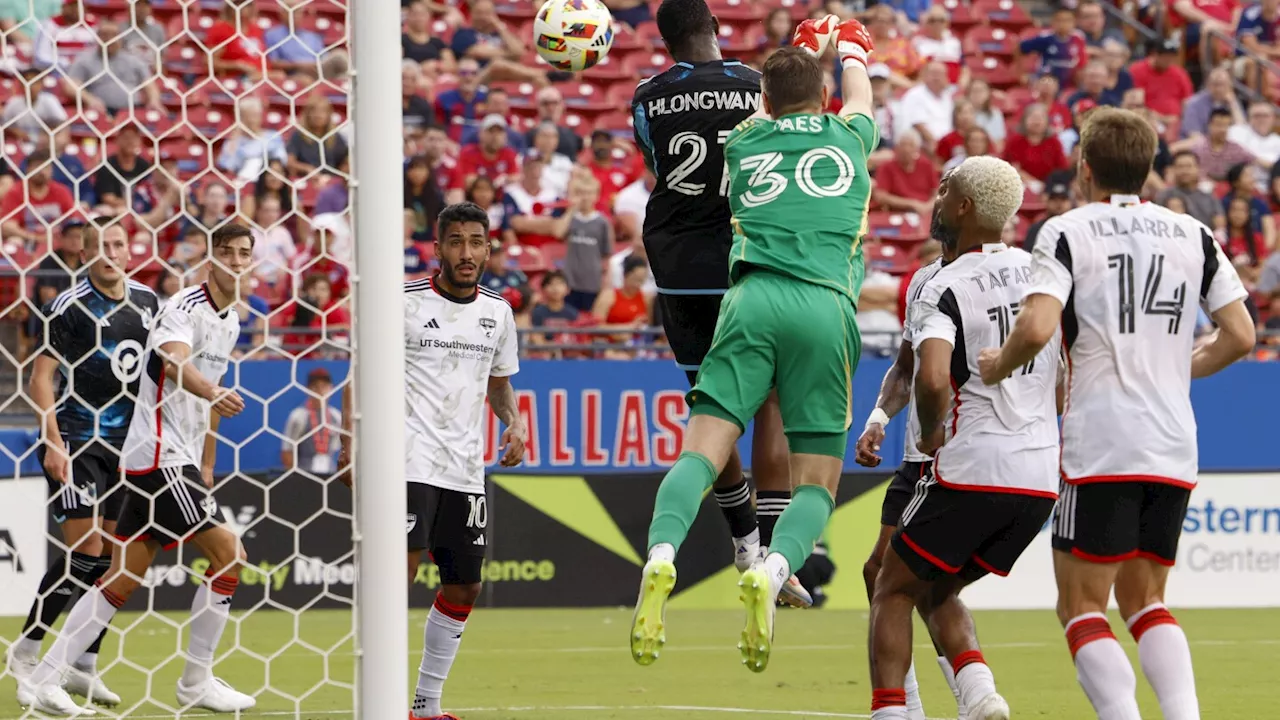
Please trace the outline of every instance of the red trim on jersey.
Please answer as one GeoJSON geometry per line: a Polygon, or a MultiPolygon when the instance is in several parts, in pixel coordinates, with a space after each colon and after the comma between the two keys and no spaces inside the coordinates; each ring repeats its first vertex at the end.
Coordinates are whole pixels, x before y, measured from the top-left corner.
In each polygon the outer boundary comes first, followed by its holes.
{"type": "Polygon", "coordinates": [[[1173,567],[1175,562],[1150,552],[1139,550],[1136,555],[1136,557],[1151,561],[1167,567],[1173,567]]]}
{"type": "Polygon", "coordinates": [[[1109,556],[1105,556],[1090,554],[1073,547],[1071,550],[1071,555],[1087,562],[1098,564],[1113,564],[1130,560],[1138,556],[1138,550],[1133,550],[1119,555],[1109,556]]]}
{"type": "Polygon", "coordinates": [[[160,378],[157,386],[155,416],[156,428],[156,433],[154,457],[153,462],[151,467],[143,470],[126,470],[126,475],[136,476],[151,473],[159,469],[159,464],[161,452],[162,436],[162,430],[161,403],[163,395],[163,390],[166,379],[162,369],[160,378]]]}
{"type": "MultiPolygon", "coordinates": [[[[1064,397],[1064,405],[1060,422],[1060,428],[1065,432],[1065,426],[1070,407],[1071,391],[1071,385],[1073,374],[1073,367],[1070,348],[1068,347],[1065,356],[1067,364],[1067,371],[1065,380],[1066,386],[1064,397]]],[[[1065,443],[1060,442],[1059,453],[1059,459],[1060,477],[1065,478],[1065,474],[1062,469],[1062,462],[1065,443]]],[[[1062,331],[1062,343],[1066,345],[1065,329],[1062,331]]]]}
{"type": "Polygon", "coordinates": [[[943,479],[938,470],[935,458],[934,476],[938,483],[948,489],[965,491],[1023,495],[1057,500],[1058,492],[999,486],[986,486],[957,484],[948,482],[943,479]]]}
{"type": "Polygon", "coordinates": [[[992,574],[1002,577],[1007,577],[1008,573],[1000,570],[991,565],[975,554],[970,558],[974,563],[983,569],[992,574]]]}
{"type": "Polygon", "coordinates": [[[1099,475],[1076,478],[1067,478],[1064,472],[1062,478],[1067,484],[1074,485],[1105,483],[1113,483],[1136,482],[1164,484],[1171,485],[1192,491],[1195,487],[1195,483],[1191,483],[1178,479],[1164,476],[1141,474],[1115,475],[1099,475]]]}
{"type": "Polygon", "coordinates": [[[1135,641],[1140,642],[1141,638],[1148,630],[1159,625],[1178,625],[1176,620],[1165,606],[1159,606],[1151,609],[1135,618],[1130,626],[1129,630],[1135,641]]]}
{"type": "Polygon", "coordinates": [[[907,545],[922,558],[942,570],[950,574],[957,574],[962,568],[951,566],[927,551],[912,540],[904,532],[899,535],[907,545]]]}
{"type": "Polygon", "coordinates": [[[956,434],[958,423],[959,410],[961,405],[961,401],[959,387],[956,383],[954,377],[950,377],[950,382],[953,392],[953,405],[952,412],[953,416],[951,432],[952,436],[956,434]]]}

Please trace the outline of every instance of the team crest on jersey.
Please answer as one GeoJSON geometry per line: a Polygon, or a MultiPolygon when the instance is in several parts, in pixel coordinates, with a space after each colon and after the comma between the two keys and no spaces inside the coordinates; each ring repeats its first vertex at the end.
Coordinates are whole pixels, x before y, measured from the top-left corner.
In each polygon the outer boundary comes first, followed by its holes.
{"type": "Polygon", "coordinates": [[[207,517],[213,517],[217,512],[218,507],[215,499],[211,496],[207,496],[201,500],[200,505],[207,517]]]}
{"type": "Polygon", "coordinates": [[[417,515],[410,513],[406,515],[406,533],[411,532],[416,527],[417,521],[417,515]]]}
{"type": "Polygon", "coordinates": [[[496,320],[492,318],[480,318],[479,323],[480,327],[484,330],[486,338],[491,338],[496,327],[496,320]]]}

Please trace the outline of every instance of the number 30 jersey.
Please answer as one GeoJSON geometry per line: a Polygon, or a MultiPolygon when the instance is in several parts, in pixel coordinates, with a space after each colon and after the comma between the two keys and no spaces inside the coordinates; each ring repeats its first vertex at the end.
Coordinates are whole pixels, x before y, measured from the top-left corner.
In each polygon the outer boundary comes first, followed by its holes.
{"type": "Polygon", "coordinates": [[[866,161],[878,141],[878,130],[873,120],[865,115],[852,116],[792,114],[774,120],[754,118],[746,121],[732,132],[724,148],[730,175],[730,205],[733,215],[734,242],[730,254],[730,279],[736,280],[752,265],[841,292],[856,304],[864,275],[862,244],[872,184],[866,161]]]}
{"type": "Polygon", "coordinates": [[[702,290],[723,292],[728,286],[727,260],[732,240],[723,147],[730,131],[760,107],[760,73],[740,62],[727,60],[693,64],[681,62],[638,85],[631,105],[635,140],[656,182],[647,205],[643,235],[649,261],[659,290],[702,290]]]}
{"type": "Polygon", "coordinates": [[[1063,303],[1062,332],[1068,351],[1068,397],[1062,420],[1062,477],[1065,483],[1144,481],[1194,488],[1198,469],[1196,425],[1190,399],[1191,360],[1199,303],[1209,314],[1247,296],[1237,274],[1208,228],[1194,219],[1131,196],[1112,196],[1109,201],[1092,203],[1045,222],[1035,246],[1032,265],[1034,280],[1028,294],[1048,294],[1063,303]]]}

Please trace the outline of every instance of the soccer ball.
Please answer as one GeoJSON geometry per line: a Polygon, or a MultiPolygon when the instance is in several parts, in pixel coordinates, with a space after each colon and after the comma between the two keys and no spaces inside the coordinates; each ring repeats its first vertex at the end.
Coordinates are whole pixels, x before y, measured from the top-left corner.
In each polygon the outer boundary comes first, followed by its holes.
{"type": "Polygon", "coordinates": [[[606,56],[612,44],[614,34],[611,14],[600,0],[547,0],[538,11],[533,25],[535,46],[540,56],[555,68],[567,71],[581,71],[593,66],[606,56]]]}

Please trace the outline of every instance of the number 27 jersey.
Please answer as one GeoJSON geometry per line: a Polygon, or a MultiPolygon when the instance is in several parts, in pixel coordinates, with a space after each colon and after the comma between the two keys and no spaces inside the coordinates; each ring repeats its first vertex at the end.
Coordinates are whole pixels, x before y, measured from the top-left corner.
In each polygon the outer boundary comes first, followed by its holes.
{"type": "Polygon", "coordinates": [[[1028,294],[1048,294],[1063,303],[1062,333],[1068,352],[1068,393],[1062,420],[1061,478],[1068,484],[1137,481],[1194,487],[1198,468],[1196,425],[1190,399],[1191,361],[1199,303],[1209,314],[1246,297],[1246,291],[1209,229],[1195,219],[1128,196],[1112,196],[1109,202],[1092,203],[1045,222],[1034,249],[1032,267],[1034,278],[1028,294]]]}

